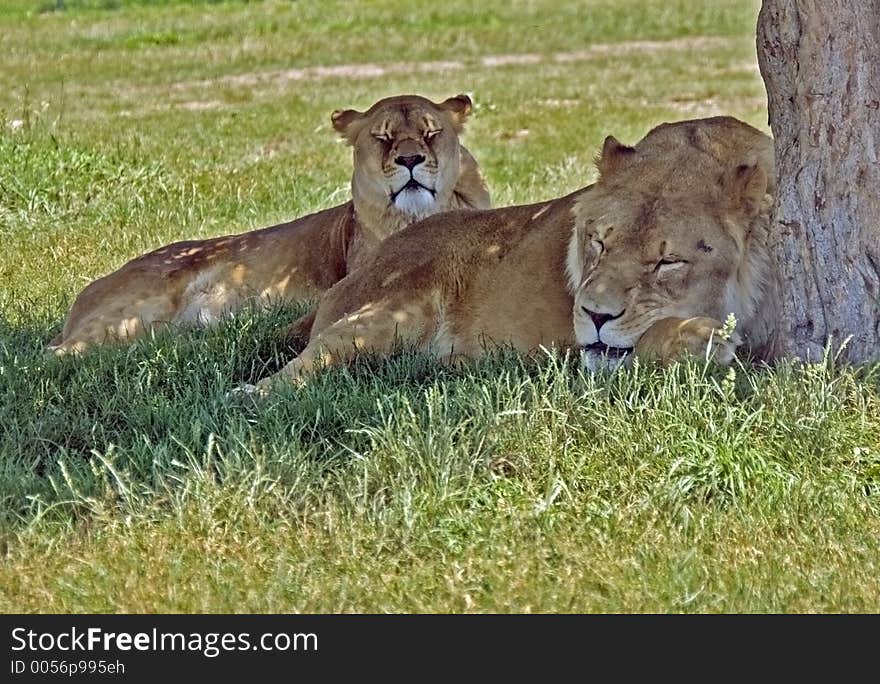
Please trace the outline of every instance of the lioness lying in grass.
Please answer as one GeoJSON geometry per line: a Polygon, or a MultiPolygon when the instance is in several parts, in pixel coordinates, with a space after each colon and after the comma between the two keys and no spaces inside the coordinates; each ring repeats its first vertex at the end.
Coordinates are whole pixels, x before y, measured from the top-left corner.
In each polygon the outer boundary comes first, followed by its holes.
{"type": "Polygon", "coordinates": [[[450,209],[484,209],[490,206],[489,194],[475,160],[458,139],[473,104],[467,95],[457,95],[437,104],[422,97],[409,95],[382,99],[364,113],[352,109],[333,112],[332,126],[354,146],[352,201],[290,222],[243,234],[174,243],[137,258],[87,286],[76,299],[62,331],[49,346],[56,354],[77,353],[109,340],[131,340],[162,324],[208,324],[251,303],[290,302],[315,297],[371,258],[383,240],[416,220],[450,209]]]}

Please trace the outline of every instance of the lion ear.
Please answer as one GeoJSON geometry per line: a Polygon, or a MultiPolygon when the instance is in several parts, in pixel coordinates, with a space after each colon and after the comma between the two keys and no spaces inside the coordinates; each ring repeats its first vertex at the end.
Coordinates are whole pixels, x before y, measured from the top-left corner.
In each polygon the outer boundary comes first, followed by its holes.
{"type": "Polygon", "coordinates": [[[750,218],[758,214],[765,204],[769,188],[769,179],[766,171],[760,163],[745,163],[737,166],[724,175],[722,179],[723,192],[733,208],[741,211],[750,218]]]}
{"type": "Polygon", "coordinates": [[[600,174],[600,178],[606,178],[618,172],[632,160],[636,154],[635,148],[621,144],[614,136],[609,136],[604,140],[602,151],[595,161],[600,174]]]}
{"type": "Polygon", "coordinates": [[[470,96],[466,94],[461,94],[448,98],[438,105],[439,108],[445,110],[450,113],[456,128],[460,132],[464,123],[472,111],[473,107],[473,102],[470,96]]]}
{"type": "Polygon", "coordinates": [[[331,122],[333,127],[339,134],[350,142],[354,141],[360,128],[357,124],[363,121],[365,114],[353,109],[347,109],[345,110],[335,110],[331,115],[331,122]]]}

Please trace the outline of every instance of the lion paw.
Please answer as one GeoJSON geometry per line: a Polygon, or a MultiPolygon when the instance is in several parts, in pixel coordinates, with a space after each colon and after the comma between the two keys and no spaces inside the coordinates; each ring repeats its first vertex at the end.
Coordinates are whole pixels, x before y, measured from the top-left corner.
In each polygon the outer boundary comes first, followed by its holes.
{"type": "Polygon", "coordinates": [[[675,318],[664,319],[652,325],[641,337],[635,347],[635,353],[637,357],[655,360],[665,365],[685,356],[690,356],[711,360],[723,365],[728,365],[734,359],[737,347],[743,342],[741,338],[735,331],[725,339],[722,335],[723,324],[715,319],[703,317],[696,317],[687,319],[675,318]]]}
{"type": "Polygon", "coordinates": [[[282,371],[267,377],[261,380],[256,384],[243,383],[229,391],[225,394],[226,399],[232,400],[246,397],[250,397],[258,400],[266,398],[272,394],[278,387],[290,384],[296,386],[302,386],[305,382],[301,378],[282,371]]]}
{"type": "Polygon", "coordinates": [[[236,400],[248,397],[257,398],[261,396],[256,385],[245,383],[242,384],[226,392],[225,397],[226,400],[236,400]]]}
{"type": "Polygon", "coordinates": [[[280,371],[261,380],[255,385],[248,385],[248,392],[257,397],[264,398],[268,396],[280,387],[285,385],[302,386],[306,383],[302,370],[303,365],[300,359],[294,359],[280,371]]]}

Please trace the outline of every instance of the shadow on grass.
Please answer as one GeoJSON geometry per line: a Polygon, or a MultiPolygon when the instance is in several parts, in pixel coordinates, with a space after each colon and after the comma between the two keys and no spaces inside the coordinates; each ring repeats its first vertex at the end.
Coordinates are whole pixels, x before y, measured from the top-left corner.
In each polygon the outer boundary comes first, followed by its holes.
{"type": "MultiPolygon", "coordinates": [[[[648,480],[664,492],[656,500],[674,509],[695,502],[725,505],[753,492],[793,486],[806,461],[829,473],[846,466],[866,495],[874,495],[879,474],[875,423],[864,417],[877,407],[877,369],[839,369],[832,362],[799,368],[788,364],[772,370],[741,367],[726,369],[691,361],[665,369],[640,365],[611,375],[589,376],[580,371],[576,355],[551,353],[528,358],[500,348],[479,362],[447,366],[426,354],[403,350],[388,358],[362,357],[349,366],[323,370],[302,387],[285,387],[266,400],[226,399],[228,390],[279,370],[292,356],[281,335],[304,307],[244,312],[215,327],[170,331],[127,345],[109,345],[81,358],[56,358],[42,351],[58,322],[40,319],[21,327],[0,318],[0,520],[6,525],[54,510],[60,517],[81,515],[81,502],[131,496],[136,491],[155,503],[186,484],[194,471],[218,484],[255,475],[301,492],[322,492],[324,474],[362,464],[366,454],[416,453],[429,464],[439,453],[490,460],[512,454],[529,468],[540,468],[549,454],[582,453],[592,467],[605,462],[611,470],[630,461],[655,473],[648,480]]],[[[571,474],[589,484],[589,476],[571,474]]]]}

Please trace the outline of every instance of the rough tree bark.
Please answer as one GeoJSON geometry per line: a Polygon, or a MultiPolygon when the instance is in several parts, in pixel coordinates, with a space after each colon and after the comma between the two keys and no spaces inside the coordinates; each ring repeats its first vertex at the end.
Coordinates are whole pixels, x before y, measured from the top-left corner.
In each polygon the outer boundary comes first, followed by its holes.
{"type": "Polygon", "coordinates": [[[779,323],[773,345],[773,356],[788,356],[818,360],[829,338],[835,348],[851,336],[843,357],[854,362],[880,358],[880,0],[764,0],[758,19],[757,44],[759,63],[768,93],[769,119],[775,140],[778,186],[770,245],[781,273],[779,323]]]}

